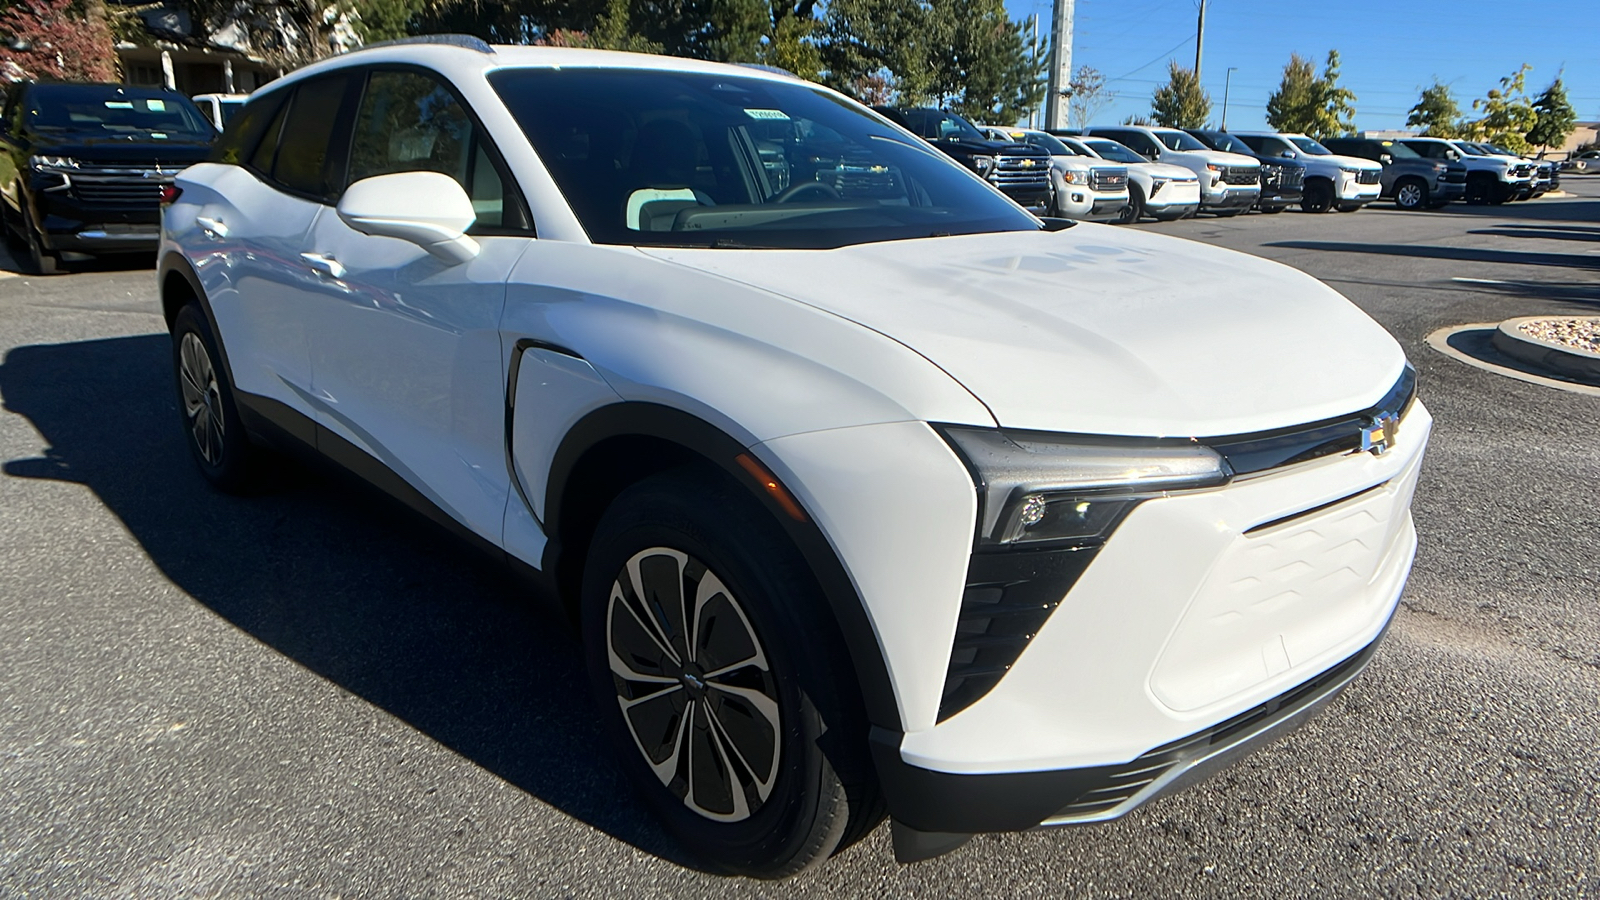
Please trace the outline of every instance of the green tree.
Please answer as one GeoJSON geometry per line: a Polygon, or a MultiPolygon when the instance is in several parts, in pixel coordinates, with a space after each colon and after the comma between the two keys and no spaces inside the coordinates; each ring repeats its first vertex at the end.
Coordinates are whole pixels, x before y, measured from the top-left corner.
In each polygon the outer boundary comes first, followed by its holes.
{"type": "Polygon", "coordinates": [[[1541,156],[1549,147],[1563,145],[1576,128],[1577,123],[1576,114],[1568,98],[1562,79],[1559,75],[1533,103],[1537,117],[1536,123],[1525,136],[1528,143],[1541,147],[1541,156]]]}
{"type": "Polygon", "coordinates": [[[1156,88],[1153,94],[1151,115],[1155,122],[1164,126],[1179,128],[1199,128],[1205,125],[1211,110],[1210,98],[1200,85],[1194,70],[1181,67],[1173,60],[1169,60],[1169,79],[1166,83],[1156,88]]]}
{"type": "Polygon", "coordinates": [[[1525,63],[1512,75],[1500,79],[1500,87],[1489,91],[1485,97],[1473,101],[1472,108],[1482,116],[1467,124],[1467,133],[1471,138],[1500,145],[1520,154],[1532,151],[1524,135],[1537,124],[1538,114],[1525,92],[1525,77],[1532,67],[1525,63]]]}
{"type": "Polygon", "coordinates": [[[1330,50],[1322,74],[1317,76],[1312,61],[1295,53],[1285,68],[1279,88],[1269,97],[1267,104],[1267,122],[1277,131],[1302,133],[1318,138],[1338,136],[1352,132],[1356,97],[1351,91],[1338,85],[1340,70],[1340,57],[1337,50],[1330,50]]]}
{"type": "Polygon", "coordinates": [[[1449,87],[1436,79],[1433,85],[1421,91],[1419,102],[1410,110],[1406,124],[1410,127],[1420,127],[1424,136],[1443,138],[1456,138],[1462,134],[1461,111],[1449,87]]]}

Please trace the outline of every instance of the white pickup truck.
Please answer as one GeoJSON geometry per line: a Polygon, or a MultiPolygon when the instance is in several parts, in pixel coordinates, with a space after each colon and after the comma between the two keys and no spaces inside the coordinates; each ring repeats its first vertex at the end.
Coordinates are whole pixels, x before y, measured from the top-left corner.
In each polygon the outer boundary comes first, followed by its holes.
{"type": "Polygon", "coordinates": [[[1129,171],[1125,166],[1105,161],[1088,154],[1080,154],[1065,145],[1055,136],[1039,130],[982,126],[987,136],[992,140],[1029,144],[1051,155],[1051,172],[1055,198],[1052,215],[1063,218],[1106,221],[1121,220],[1130,204],[1129,171]]]}
{"type": "Polygon", "coordinates": [[[1129,174],[1129,205],[1118,221],[1125,224],[1138,221],[1147,214],[1161,221],[1170,221],[1194,215],[1198,211],[1200,203],[1199,177],[1183,166],[1152,162],[1110,138],[1058,136],[1066,146],[1085,155],[1127,165],[1129,174]]]}
{"type": "Polygon", "coordinates": [[[1403,144],[1424,157],[1443,160],[1458,160],[1467,167],[1467,199],[1469,203],[1501,203],[1532,195],[1535,168],[1532,163],[1515,157],[1484,154],[1480,151],[1472,151],[1458,141],[1427,137],[1402,139],[1403,144]]]}
{"type": "Polygon", "coordinates": [[[1266,132],[1229,132],[1260,154],[1296,160],[1306,166],[1301,206],[1305,212],[1325,212],[1332,208],[1342,212],[1355,211],[1378,199],[1382,190],[1382,165],[1365,159],[1334,154],[1311,137],[1301,134],[1266,132]]]}
{"type": "Polygon", "coordinates": [[[1260,198],[1260,164],[1256,159],[1238,154],[1212,150],[1187,133],[1174,128],[1130,126],[1094,126],[1085,131],[1088,136],[1110,138],[1152,161],[1171,164],[1188,169],[1198,177],[1200,189],[1200,210],[1224,217],[1237,215],[1250,209],[1260,198]]]}

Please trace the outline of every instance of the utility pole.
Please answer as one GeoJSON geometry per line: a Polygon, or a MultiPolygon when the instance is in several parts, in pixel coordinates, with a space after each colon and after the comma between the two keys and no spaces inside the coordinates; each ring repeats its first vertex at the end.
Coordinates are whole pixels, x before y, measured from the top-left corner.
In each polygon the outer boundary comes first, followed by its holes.
{"type": "Polygon", "coordinates": [[[1069,112],[1068,97],[1072,77],[1071,62],[1075,0],[1054,0],[1047,95],[1044,110],[1045,129],[1063,129],[1069,127],[1069,112]]]}
{"type": "Polygon", "coordinates": [[[1229,67],[1226,72],[1224,102],[1222,109],[1221,122],[1219,130],[1226,132],[1226,118],[1228,105],[1229,91],[1231,84],[1231,73],[1239,67],[1229,67]]]}
{"type": "Polygon", "coordinates": [[[1199,6],[1194,73],[1197,84],[1201,76],[1201,70],[1206,4],[1206,0],[1199,0],[1199,6]]]}

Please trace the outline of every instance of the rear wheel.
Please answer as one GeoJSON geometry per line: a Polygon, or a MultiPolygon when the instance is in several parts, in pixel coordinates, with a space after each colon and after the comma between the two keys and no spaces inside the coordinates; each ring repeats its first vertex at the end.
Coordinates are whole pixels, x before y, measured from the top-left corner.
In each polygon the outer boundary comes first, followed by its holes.
{"type": "Polygon", "coordinates": [[[1430,205],[1429,191],[1427,186],[1421,179],[1408,178],[1400,181],[1395,190],[1395,202],[1397,207],[1404,210],[1419,210],[1430,205]]]}
{"type": "Polygon", "coordinates": [[[204,477],[216,487],[230,493],[246,492],[258,484],[261,463],[258,449],[252,445],[241,423],[228,377],[221,367],[216,342],[197,303],[191,302],[180,310],[172,323],[173,359],[180,413],[189,449],[204,477]]]}
{"type": "Polygon", "coordinates": [[[630,779],[670,832],[691,851],[718,870],[764,878],[787,877],[819,862],[878,823],[883,815],[866,749],[865,724],[851,681],[839,677],[852,669],[823,598],[803,561],[765,510],[726,477],[687,468],[648,479],[622,492],[605,513],[589,546],[582,591],[583,634],[589,675],[606,729],[630,779]]]}
{"type": "Polygon", "coordinates": [[[1145,205],[1142,191],[1138,185],[1130,181],[1128,185],[1129,197],[1129,203],[1120,211],[1116,220],[1117,224],[1133,224],[1141,220],[1145,211],[1145,205]]]}
{"type": "Polygon", "coordinates": [[[1301,207],[1304,212],[1313,213],[1325,213],[1332,207],[1334,200],[1334,194],[1331,185],[1323,180],[1319,179],[1307,182],[1304,186],[1301,207]]]}

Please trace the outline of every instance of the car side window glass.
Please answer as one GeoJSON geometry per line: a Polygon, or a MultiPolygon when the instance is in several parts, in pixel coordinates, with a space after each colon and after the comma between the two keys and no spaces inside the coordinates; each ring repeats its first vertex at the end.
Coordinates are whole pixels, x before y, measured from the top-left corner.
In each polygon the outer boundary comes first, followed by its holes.
{"type": "Polygon", "coordinates": [[[373,176],[412,171],[433,171],[453,177],[468,194],[477,217],[474,228],[518,227],[517,204],[470,116],[451,91],[434,79],[414,72],[380,70],[371,73],[356,118],[349,168],[350,183],[373,176]]]}
{"type": "Polygon", "coordinates": [[[321,198],[329,197],[330,191],[326,176],[326,163],[330,144],[347,87],[346,76],[342,75],[308,81],[300,85],[289,105],[272,171],[273,179],[292,191],[321,198]]]}
{"type": "Polygon", "coordinates": [[[281,114],[286,92],[279,91],[261,97],[245,105],[242,110],[229,120],[221,136],[214,145],[209,161],[223,164],[241,165],[250,154],[250,149],[254,144],[276,146],[278,135],[276,131],[268,127],[271,122],[281,126],[281,114]]]}
{"type": "Polygon", "coordinates": [[[266,129],[261,140],[250,159],[250,166],[263,175],[270,178],[283,128],[290,104],[286,102],[281,104],[266,129]]]}

